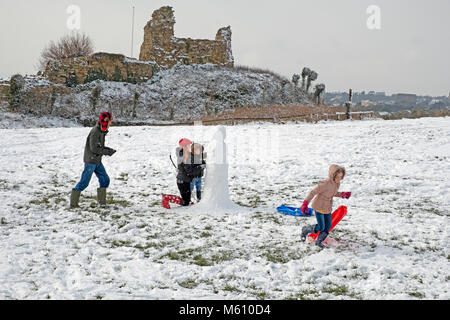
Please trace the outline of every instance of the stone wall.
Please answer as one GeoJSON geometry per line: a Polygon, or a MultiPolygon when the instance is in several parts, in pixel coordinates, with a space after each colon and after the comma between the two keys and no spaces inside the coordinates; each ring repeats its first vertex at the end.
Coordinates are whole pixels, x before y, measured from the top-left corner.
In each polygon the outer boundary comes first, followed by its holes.
{"type": "Polygon", "coordinates": [[[196,40],[189,38],[174,38],[174,31],[175,18],[171,7],[167,6],[153,12],[152,18],[144,28],[144,40],[142,44],[139,60],[127,57],[121,54],[98,53],[88,56],[68,58],[62,61],[49,62],[43,74],[49,81],[59,84],[64,84],[70,87],[91,82],[95,80],[101,80],[122,82],[139,83],[147,81],[162,68],[170,68],[178,63],[187,64],[203,64],[208,63],[232,67],[234,63],[231,47],[231,30],[229,26],[218,30],[215,40],[196,40]]]}
{"type": "Polygon", "coordinates": [[[0,100],[2,100],[6,99],[9,92],[10,85],[9,81],[0,79],[0,100]]]}
{"type": "Polygon", "coordinates": [[[214,40],[197,40],[189,38],[178,38],[174,37],[174,29],[175,21],[173,7],[166,6],[154,11],[151,19],[144,28],[144,41],[142,42],[139,60],[144,61],[154,61],[160,66],[164,68],[170,68],[178,63],[189,64],[200,64],[209,63],[232,67],[234,63],[231,46],[231,30],[230,26],[219,29],[214,40]]]}
{"type": "Polygon", "coordinates": [[[61,62],[50,62],[47,66],[44,75],[47,79],[54,83],[65,84],[68,86],[73,86],[90,82],[98,79],[103,80],[124,82],[137,83],[144,82],[150,79],[159,69],[156,63],[149,61],[141,61],[126,57],[120,54],[100,53],[96,53],[86,57],[80,57],[68,58],[61,62]]]}

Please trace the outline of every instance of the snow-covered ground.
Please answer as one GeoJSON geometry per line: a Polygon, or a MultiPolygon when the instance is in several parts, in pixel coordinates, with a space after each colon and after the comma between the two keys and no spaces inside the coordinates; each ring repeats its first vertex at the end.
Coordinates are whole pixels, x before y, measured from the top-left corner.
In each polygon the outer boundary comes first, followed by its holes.
{"type": "Polygon", "coordinates": [[[424,118],[415,120],[322,122],[317,124],[256,124],[227,127],[227,144],[229,152],[230,199],[242,206],[242,212],[231,215],[197,214],[161,209],[161,192],[177,193],[174,170],[168,156],[182,136],[206,143],[214,127],[111,127],[106,143],[119,151],[112,157],[103,160],[112,182],[109,191],[109,209],[96,207],[96,177],[82,195],[80,209],[68,210],[69,194],[81,175],[83,147],[90,128],[0,129],[0,299],[357,299],[450,299],[449,245],[450,167],[450,118],[424,118]],[[352,191],[351,200],[335,199],[334,207],[348,205],[348,214],[331,233],[330,247],[322,250],[299,240],[302,226],[315,223],[315,217],[297,218],[276,213],[276,207],[283,203],[299,206],[310,190],[327,175],[328,167],[332,162],[346,167],[347,172],[340,191],[352,191]]]}
{"type": "Polygon", "coordinates": [[[0,108],[0,129],[16,129],[37,128],[68,127],[82,127],[82,125],[73,120],[65,119],[60,117],[50,116],[41,116],[41,117],[29,115],[10,112],[0,108]]]}

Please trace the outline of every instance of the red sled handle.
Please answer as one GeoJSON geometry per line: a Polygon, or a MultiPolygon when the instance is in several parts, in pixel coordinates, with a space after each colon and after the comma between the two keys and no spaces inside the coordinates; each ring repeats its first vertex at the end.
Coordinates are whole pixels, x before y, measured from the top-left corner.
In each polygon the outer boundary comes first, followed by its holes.
{"type": "Polygon", "coordinates": [[[170,203],[180,204],[181,202],[181,197],[174,195],[172,195],[162,194],[162,205],[164,208],[169,209],[171,208],[169,204],[170,203]]]}
{"type": "MultiPolygon", "coordinates": [[[[343,218],[347,213],[347,207],[345,206],[339,206],[332,214],[332,225],[330,229],[330,233],[334,228],[343,218]]],[[[308,237],[312,238],[315,241],[319,234],[319,232],[316,233],[312,233],[308,234],[308,237]]]]}

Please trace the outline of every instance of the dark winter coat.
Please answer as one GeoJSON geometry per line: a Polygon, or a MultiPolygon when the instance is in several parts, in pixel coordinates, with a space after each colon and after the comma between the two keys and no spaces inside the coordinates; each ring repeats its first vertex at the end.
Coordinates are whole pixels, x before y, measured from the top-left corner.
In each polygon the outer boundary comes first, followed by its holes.
{"type": "Polygon", "coordinates": [[[105,147],[105,137],[108,131],[101,131],[99,123],[97,123],[91,130],[87,138],[84,153],[84,162],[91,164],[100,164],[102,159],[102,155],[110,155],[112,149],[105,147]]]}
{"type": "Polygon", "coordinates": [[[194,178],[198,178],[203,176],[204,172],[204,167],[206,163],[204,160],[202,155],[198,156],[195,156],[191,153],[189,153],[187,163],[184,162],[183,154],[183,150],[177,148],[178,171],[177,178],[177,183],[184,183],[193,181],[194,178]]]}

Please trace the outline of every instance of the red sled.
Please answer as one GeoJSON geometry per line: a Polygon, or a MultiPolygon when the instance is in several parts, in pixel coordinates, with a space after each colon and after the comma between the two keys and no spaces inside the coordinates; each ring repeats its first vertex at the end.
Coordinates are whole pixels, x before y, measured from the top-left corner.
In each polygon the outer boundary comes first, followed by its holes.
{"type": "Polygon", "coordinates": [[[181,197],[174,195],[172,195],[162,194],[162,206],[167,209],[171,209],[170,204],[168,203],[172,203],[180,205],[181,203],[181,197]]]}
{"type": "MultiPolygon", "coordinates": [[[[347,213],[347,207],[345,206],[339,206],[332,214],[332,225],[330,231],[340,222],[347,213]]],[[[311,233],[306,237],[309,237],[313,239],[314,241],[317,238],[320,232],[316,232],[318,233],[311,233]]]]}

